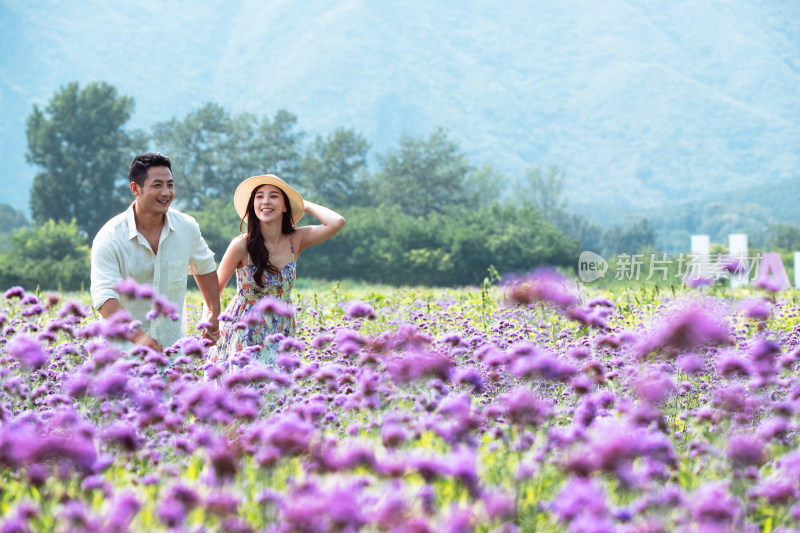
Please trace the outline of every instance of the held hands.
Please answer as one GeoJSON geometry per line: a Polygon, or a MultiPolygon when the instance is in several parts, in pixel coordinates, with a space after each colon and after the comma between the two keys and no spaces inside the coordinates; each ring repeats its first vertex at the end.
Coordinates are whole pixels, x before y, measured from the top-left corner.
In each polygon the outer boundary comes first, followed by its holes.
{"type": "Polygon", "coordinates": [[[205,310],[205,317],[204,321],[206,325],[202,330],[201,335],[203,339],[209,339],[214,345],[218,341],[220,336],[218,317],[209,310],[205,310]]]}
{"type": "Polygon", "coordinates": [[[218,325],[217,327],[211,326],[212,327],[207,327],[202,330],[202,338],[210,340],[214,345],[219,339],[220,335],[218,325]]]}

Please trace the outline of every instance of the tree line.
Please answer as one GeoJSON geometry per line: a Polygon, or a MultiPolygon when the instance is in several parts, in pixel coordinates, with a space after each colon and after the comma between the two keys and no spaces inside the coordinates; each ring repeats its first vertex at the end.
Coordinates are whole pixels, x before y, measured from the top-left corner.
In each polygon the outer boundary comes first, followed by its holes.
{"type": "Polygon", "coordinates": [[[601,227],[568,210],[564,198],[565,170],[557,166],[532,166],[521,176],[509,178],[489,164],[473,164],[445,129],[437,129],[425,136],[402,135],[397,144],[374,156],[374,171],[370,167],[370,144],[359,132],[347,127],[312,137],[298,128],[298,117],[283,108],[270,116],[246,112],[234,113],[215,103],[207,103],[183,116],[154,124],[148,132],[125,128],[134,108],[134,100],[103,81],[82,86],[73,82],[59,89],[44,108],[35,105],[27,121],[28,161],[37,167],[30,198],[31,226],[19,210],[0,204],[0,283],[69,290],[88,285],[89,244],[99,228],[131,203],[126,168],[135,154],[152,149],[170,155],[176,180],[175,207],[194,215],[218,259],[240,227],[232,204],[233,190],[244,179],[255,174],[274,173],[293,185],[306,197],[343,213],[348,223],[337,237],[306,254],[299,265],[300,276],[324,279],[349,279],[396,284],[461,285],[481,283],[490,266],[502,273],[523,271],[544,265],[573,269],[581,249],[611,253],[653,248],[656,237],[646,218],[624,226],[601,227]]]}

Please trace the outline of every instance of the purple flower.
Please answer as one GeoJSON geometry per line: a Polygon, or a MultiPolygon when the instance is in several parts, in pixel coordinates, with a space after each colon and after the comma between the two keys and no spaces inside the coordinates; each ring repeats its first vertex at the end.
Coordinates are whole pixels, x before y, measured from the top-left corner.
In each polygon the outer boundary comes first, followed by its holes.
{"type": "Polygon", "coordinates": [[[67,380],[64,385],[64,390],[71,398],[77,398],[86,394],[89,386],[90,380],[88,376],[82,373],[76,373],[67,380]]]}
{"type": "Polygon", "coordinates": [[[637,376],[632,380],[634,389],[640,398],[652,405],[658,405],[665,401],[676,389],[675,385],[671,378],[658,369],[652,367],[643,374],[637,376]]]}
{"type": "Polygon", "coordinates": [[[438,457],[428,454],[415,457],[411,459],[411,467],[418,472],[427,483],[431,483],[435,480],[448,474],[449,470],[448,465],[438,457]]]}
{"type": "Polygon", "coordinates": [[[22,298],[25,296],[25,292],[23,288],[19,286],[14,286],[6,290],[4,294],[4,298],[8,299],[15,298],[22,298]]]}
{"type": "Polygon", "coordinates": [[[233,447],[224,440],[220,440],[209,452],[209,458],[215,475],[215,479],[223,483],[231,481],[239,470],[239,459],[233,447]]]}
{"type": "Polygon", "coordinates": [[[43,367],[49,360],[48,356],[43,350],[36,338],[20,335],[12,338],[8,343],[6,347],[6,351],[21,363],[22,366],[30,370],[37,370],[43,367]]]}
{"type": "Polygon", "coordinates": [[[765,290],[769,292],[775,293],[781,291],[783,287],[780,281],[776,277],[770,276],[764,276],[766,277],[761,277],[755,281],[754,286],[757,288],[765,290]]]}
{"type": "Polygon", "coordinates": [[[445,519],[441,525],[441,530],[445,533],[462,533],[474,531],[475,527],[475,522],[472,510],[468,508],[462,508],[453,502],[447,510],[445,519]]]}
{"type": "Polygon", "coordinates": [[[647,457],[660,463],[672,465],[675,461],[673,449],[668,439],[662,433],[649,431],[641,427],[634,425],[635,421],[605,417],[595,419],[592,423],[589,430],[587,448],[587,455],[594,469],[616,474],[619,480],[624,483],[630,483],[634,481],[629,478],[630,463],[638,457],[647,457]]]}
{"type": "Polygon", "coordinates": [[[513,496],[501,490],[497,490],[492,492],[486,492],[481,496],[487,513],[490,518],[505,521],[513,519],[515,511],[515,502],[513,496]]]}
{"type": "Polygon", "coordinates": [[[218,316],[218,320],[221,322],[230,322],[234,321],[236,317],[225,311],[222,311],[218,316]]]}
{"type": "Polygon", "coordinates": [[[292,306],[276,298],[268,296],[265,296],[256,303],[253,309],[262,315],[271,314],[287,317],[293,316],[293,311],[292,306]]]}
{"type": "Polygon", "coordinates": [[[731,351],[724,351],[719,354],[716,365],[717,374],[727,378],[734,377],[748,377],[751,375],[751,371],[749,363],[731,351]]]}
{"type": "Polygon", "coordinates": [[[176,528],[182,524],[186,518],[187,512],[186,507],[179,501],[174,498],[168,497],[161,500],[157,510],[158,517],[164,524],[171,528],[176,528]]]}
{"type": "Polygon", "coordinates": [[[726,254],[719,259],[724,271],[737,274],[744,273],[747,269],[747,261],[745,257],[739,257],[726,254]]]}
{"type": "Polygon", "coordinates": [[[562,489],[550,505],[550,509],[561,522],[571,522],[581,515],[587,514],[594,518],[604,518],[608,513],[605,494],[592,480],[581,478],[573,478],[564,484],[562,489]]]}
{"type": "Polygon", "coordinates": [[[728,386],[724,386],[719,388],[714,391],[713,400],[714,405],[732,413],[749,413],[754,407],[753,402],[746,388],[742,385],[738,383],[734,383],[728,386]]]}
{"type": "Polygon", "coordinates": [[[446,356],[441,354],[433,353],[426,354],[422,353],[406,353],[404,356],[394,357],[387,361],[386,366],[387,371],[395,382],[400,383],[405,383],[426,377],[435,377],[444,381],[449,381],[454,364],[453,360],[446,356]]]}
{"type": "Polygon", "coordinates": [[[314,349],[318,349],[323,348],[333,341],[333,337],[326,335],[322,334],[314,338],[311,344],[314,349]]]}
{"type": "Polygon", "coordinates": [[[128,452],[133,452],[140,449],[142,442],[142,437],[138,435],[135,428],[128,424],[123,422],[117,422],[100,433],[101,438],[108,443],[116,445],[128,452]]]}
{"type": "Polygon", "coordinates": [[[473,498],[478,497],[480,490],[478,473],[476,469],[476,454],[474,450],[464,447],[458,452],[452,455],[449,462],[449,473],[453,478],[457,479],[466,487],[473,498]]]}
{"type": "Polygon", "coordinates": [[[185,356],[199,359],[203,359],[206,353],[204,343],[196,337],[187,336],[179,340],[176,345],[185,356]]]}
{"type": "Polygon", "coordinates": [[[368,304],[361,302],[355,302],[348,305],[345,311],[345,316],[351,319],[362,318],[366,318],[370,320],[376,319],[376,315],[373,308],[368,304]]]}
{"type": "Polygon", "coordinates": [[[762,337],[755,340],[750,346],[748,350],[748,356],[753,368],[754,372],[760,376],[765,377],[771,376],[777,374],[777,367],[776,369],[777,358],[780,354],[780,346],[772,341],[762,337]]]}
{"type": "Polygon", "coordinates": [[[297,356],[290,353],[282,353],[277,356],[275,360],[275,364],[280,368],[286,371],[290,372],[295,370],[300,367],[302,363],[301,359],[297,356]]]}
{"type": "Polygon", "coordinates": [[[565,381],[577,373],[577,369],[569,363],[562,361],[549,351],[539,349],[529,343],[517,343],[510,348],[508,359],[512,361],[511,371],[515,376],[529,379],[538,378],[556,381],[565,381]]]}
{"type": "Polygon", "coordinates": [[[715,280],[714,278],[709,276],[693,275],[687,275],[683,280],[685,285],[689,287],[695,288],[702,287],[709,287],[714,284],[715,280]]]}
{"type": "Polygon", "coordinates": [[[37,296],[36,296],[32,294],[26,294],[20,301],[21,306],[22,305],[37,305],[41,304],[41,303],[37,296]]]}
{"type": "Polygon", "coordinates": [[[792,480],[780,475],[773,474],[770,477],[760,480],[757,486],[753,488],[751,493],[755,496],[764,498],[769,505],[783,505],[793,501],[798,497],[798,490],[796,485],[792,480]]]}
{"type": "Polygon", "coordinates": [[[363,510],[364,505],[360,500],[361,490],[355,483],[348,485],[338,485],[322,490],[312,483],[308,483],[295,488],[280,504],[280,519],[285,525],[287,531],[359,531],[367,522],[363,510]]]}
{"type": "Polygon", "coordinates": [[[767,320],[771,314],[771,303],[765,299],[761,298],[759,299],[751,299],[742,301],[740,305],[746,318],[750,318],[760,320],[767,320]]]}
{"type": "Polygon", "coordinates": [[[521,386],[514,389],[505,396],[505,412],[511,422],[516,424],[530,426],[538,427],[552,415],[553,410],[553,406],[551,402],[539,399],[525,386],[521,386]]]}
{"type": "Polygon", "coordinates": [[[459,368],[456,372],[454,379],[455,383],[468,385],[472,387],[472,392],[476,394],[480,394],[484,392],[485,388],[484,382],[479,371],[476,367],[471,366],[459,368]]]}
{"type": "Polygon", "coordinates": [[[705,362],[701,357],[693,353],[688,353],[677,357],[676,366],[685,373],[691,375],[695,375],[705,368],[705,362]]]}
{"type": "Polygon", "coordinates": [[[140,480],[140,484],[144,486],[156,485],[161,482],[161,478],[158,474],[154,473],[150,473],[143,476],[140,480]]]}
{"type": "Polygon", "coordinates": [[[676,313],[666,320],[665,324],[654,331],[648,336],[644,337],[637,347],[638,357],[644,357],[654,352],[665,352],[677,355],[705,345],[714,344],[727,344],[731,343],[726,325],[705,306],[698,303],[693,303],[680,308],[675,309],[676,313]]]}
{"type": "Polygon", "coordinates": [[[596,327],[594,328],[604,329],[609,328],[605,318],[612,313],[612,309],[604,307],[590,308],[592,307],[577,307],[569,309],[567,315],[569,318],[578,322],[585,326],[596,327]]]}
{"type": "Polygon", "coordinates": [[[213,325],[212,324],[211,322],[207,320],[202,320],[198,322],[197,322],[194,327],[195,331],[200,331],[204,329],[209,328],[213,325]]]}
{"type": "Polygon", "coordinates": [[[468,343],[465,342],[460,334],[456,333],[448,333],[438,340],[445,344],[447,344],[453,347],[468,346],[468,343]]]}
{"type": "Polygon", "coordinates": [[[107,518],[108,531],[121,533],[127,531],[131,522],[142,506],[135,495],[131,492],[123,492],[115,497],[111,505],[107,518]]]}
{"type": "Polygon", "coordinates": [[[35,463],[50,461],[67,462],[83,474],[88,474],[94,472],[97,456],[93,440],[72,430],[66,430],[64,434],[41,436],[37,441],[26,443],[30,448],[28,452],[28,460],[35,463]]]}
{"type": "Polygon", "coordinates": [[[40,304],[35,304],[30,306],[23,310],[21,314],[26,317],[29,317],[35,315],[39,315],[45,312],[45,307],[40,304]]]}
{"type": "Polygon", "coordinates": [[[727,455],[733,466],[740,468],[751,466],[761,466],[767,459],[767,455],[762,440],[756,436],[744,434],[740,434],[731,437],[728,442],[727,455]]]}
{"type": "Polygon", "coordinates": [[[707,528],[717,530],[724,528],[733,530],[741,513],[741,508],[736,498],[728,493],[726,486],[719,482],[706,482],[690,497],[692,516],[701,528],[707,528]]]}
{"type": "Polygon", "coordinates": [[[373,508],[371,512],[371,520],[379,527],[386,530],[393,530],[393,528],[398,528],[407,523],[409,512],[409,505],[402,493],[401,486],[397,484],[392,486],[393,488],[382,495],[380,500],[373,508]]]}
{"type": "Polygon", "coordinates": [[[290,351],[303,352],[305,349],[305,344],[302,342],[292,337],[289,337],[282,340],[279,345],[279,352],[292,352],[290,351]]]}
{"type": "Polygon", "coordinates": [[[342,468],[354,468],[358,466],[363,466],[371,469],[375,467],[376,463],[376,459],[371,446],[359,443],[352,443],[345,446],[340,445],[340,454],[337,463],[342,468]]]}
{"type": "Polygon", "coordinates": [[[88,390],[94,395],[101,397],[120,397],[127,393],[127,386],[129,377],[126,373],[118,371],[120,369],[109,369],[97,376],[91,383],[88,390]]]}
{"type": "Polygon", "coordinates": [[[501,284],[508,300],[515,304],[526,305],[536,302],[541,302],[551,304],[560,309],[566,309],[577,304],[578,300],[573,291],[568,285],[569,281],[565,277],[553,270],[544,269],[535,271],[523,277],[509,277],[501,284]]]}
{"type": "Polygon", "coordinates": [[[203,503],[205,510],[217,516],[223,517],[235,515],[240,504],[240,499],[233,495],[228,493],[219,492],[215,492],[210,494],[205,498],[203,503]]]}
{"type": "Polygon", "coordinates": [[[87,325],[87,329],[91,337],[98,334],[109,340],[127,340],[135,324],[128,313],[124,308],[121,308],[111,316],[99,323],[99,331],[92,331],[87,325]]]}
{"type": "Polygon", "coordinates": [[[393,421],[385,421],[381,428],[381,439],[384,446],[388,448],[393,448],[398,447],[404,443],[408,438],[408,433],[403,426],[393,421]]]}
{"type": "Polygon", "coordinates": [[[178,319],[177,308],[169,300],[162,296],[156,296],[152,301],[152,309],[148,315],[148,319],[152,320],[156,316],[162,316],[174,321],[178,319]],[[150,316],[153,312],[154,314],[152,318],[150,316]]]}
{"type": "Polygon", "coordinates": [[[61,520],[70,526],[68,530],[77,531],[100,531],[99,525],[87,505],[83,501],[76,499],[72,499],[65,503],[59,516],[61,520]]]}
{"type": "Polygon", "coordinates": [[[295,413],[290,413],[271,420],[265,431],[265,441],[286,454],[291,455],[298,455],[308,451],[314,431],[314,425],[301,419],[295,413]]]}

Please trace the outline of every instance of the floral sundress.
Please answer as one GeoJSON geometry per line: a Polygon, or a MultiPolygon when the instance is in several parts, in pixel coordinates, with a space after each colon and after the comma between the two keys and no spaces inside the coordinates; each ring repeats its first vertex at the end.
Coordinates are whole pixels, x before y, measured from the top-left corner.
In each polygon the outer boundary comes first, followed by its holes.
{"type": "Polygon", "coordinates": [[[290,239],[292,259],[277,275],[264,271],[262,277],[264,284],[263,289],[257,285],[254,278],[256,266],[252,263],[236,270],[237,293],[226,308],[226,313],[232,316],[233,320],[220,322],[220,337],[216,345],[209,353],[212,362],[220,363],[227,369],[235,356],[246,349],[251,353],[251,358],[273,366],[278,350],[278,340],[270,337],[280,334],[284,337],[294,336],[295,328],[294,316],[284,316],[268,312],[263,315],[259,323],[243,327],[242,319],[246,313],[252,309],[261,298],[270,297],[278,299],[291,308],[291,292],[296,276],[296,266],[293,245],[290,239]]]}

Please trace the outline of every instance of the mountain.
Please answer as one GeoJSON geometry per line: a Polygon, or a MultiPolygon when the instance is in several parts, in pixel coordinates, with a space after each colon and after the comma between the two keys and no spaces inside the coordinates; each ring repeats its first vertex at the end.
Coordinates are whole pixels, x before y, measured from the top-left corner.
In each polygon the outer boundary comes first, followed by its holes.
{"type": "Polygon", "coordinates": [[[396,143],[402,134],[427,135],[437,126],[445,126],[475,163],[490,162],[512,179],[531,165],[557,164],[566,168],[570,206],[606,225],[626,213],[643,213],[690,201],[713,200],[718,194],[792,180],[800,166],[800,2],[725,0],[578,0],[567,2],[495,1],[329,1],[241,0],[202,2],[156,0],[120,1],[0,0],[0,181],[0,201],[26,207],[34,169],[25,164],[25,120],[35,103],[44,106],[57,89],[70,81],[106,81],[137,101],[131,127],[147,130],[153,123],[184,114],[205,102],[217,102],[232,110],[270,114],[283,107],[299,116],[299,128],[315,136],[343,126],[355,128],[371,142],[373,155],[396,143]]]}

